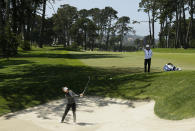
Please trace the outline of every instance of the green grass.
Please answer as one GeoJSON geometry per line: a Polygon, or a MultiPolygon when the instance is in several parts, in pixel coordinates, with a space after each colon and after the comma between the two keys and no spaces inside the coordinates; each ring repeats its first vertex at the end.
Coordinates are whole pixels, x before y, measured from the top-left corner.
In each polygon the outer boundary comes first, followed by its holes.
{"type": "Polygon", "coordinates": [[[171,48],[157,48],[152,50],[155,52],[162,53],[195,53],[195,49],[191,48],[189,49],[177,48],[179,49],[171,48]]]}
{"type": "MultiPolygon", "coordinates": [[[[80,60],[86,65],[92,66],[95,67],[99,67],[106,68],[104,67],[113,68],[119,68],[138,67],[143,68],[143,64],[144,54],[143,52],[121,53],[105,52],[94,52],[93,55],[94,55],[93,58],[85,58],[79,57],[80,60]],[[95,58],[97,59],[92,59],[95,58]]],[[[178,67],[182,68],[184,70],[195,70],[195,62],[194,57],[195,59],[195,53],[163,53],[155,52],[154,50],[153,54],[152,63],[152,67],[153,71],[157,71],[162,70],[163,66],[168,63],[170,62],[177,66],[178,67]]],[[[85,55],[89,55],[89,56],[93,53],[91,52],[72,52],[73,55],[80,55],[78,54],[85,55]]],[[[166,48],[165,51],[167,50],[166,48]]]]}
{"type": "Polygon", "coordinates": [[[87,95],[121,98],[126,99],[154,99],[156,102],[154,112],[160,117],[166,119],[178,120],[181,119],[195,117],[195,80],[195,60],[194,62],[195,53],[185,51],[185,52],[168,53],[166,49],[159,49],[155,49],[152,61],[152,73],[148,74],[143,73],[143,52],[122,53],[104,52],[77,52],[65,51],[60,48],[52,48],[48,47],[41,49],[33,48],[33,50],[29,52],[20,52],[18,56],[9,60],[0,59],[0,115],[10,112],[12,112],[47,102],[56,99],[63,98],[64,96],[61,90],[62,86],[66,85],[78,93],[82,91],[88,79],[88,75],[92,77],[89,87],[87,91],[87,95]],[[184,71],[172,72],[162,72],[162,66],[167,63],[170,62],[181,67],[184,71]]]}

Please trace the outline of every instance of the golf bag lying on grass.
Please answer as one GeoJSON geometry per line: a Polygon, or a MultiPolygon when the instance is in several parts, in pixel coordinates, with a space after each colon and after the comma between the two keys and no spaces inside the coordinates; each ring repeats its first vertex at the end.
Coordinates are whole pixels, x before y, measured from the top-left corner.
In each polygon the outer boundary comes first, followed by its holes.
{"type": "Polygon", "coordinates": [[[169,63],[167,64],[163,67],[164,72],[165,71],[181,71],[181,68],[178,68],[171,63],[169,63]]]}

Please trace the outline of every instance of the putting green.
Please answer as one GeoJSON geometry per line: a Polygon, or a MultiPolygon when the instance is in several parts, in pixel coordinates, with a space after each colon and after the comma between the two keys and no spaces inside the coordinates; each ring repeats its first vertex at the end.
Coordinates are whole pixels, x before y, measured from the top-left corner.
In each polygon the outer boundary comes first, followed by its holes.
{"type": "MultiPolygon", "coordinates": [[[[82,61],[85,65],[97,67],[105,67],[109,68],[116,67],[123,68],[134,67],[138,67],[143,68],[144,58],[144,53],[142,52],[123,53],[103,52],[93,52],[87,51],[89,52],[72,52],[69,54],[76,55],[91,55],[91,57],[87,58],[88,59],[84,58],[75,57],[82,61]]],[[[195,59],[195,53],[165,53],[153,52],[152,63],[152,67],[153,71],[162,71],[164,65],[168,63],[173,63],[175,66],[180,67],[184,70],[195,70],[195,62],[194,57],[195,59]]]]}

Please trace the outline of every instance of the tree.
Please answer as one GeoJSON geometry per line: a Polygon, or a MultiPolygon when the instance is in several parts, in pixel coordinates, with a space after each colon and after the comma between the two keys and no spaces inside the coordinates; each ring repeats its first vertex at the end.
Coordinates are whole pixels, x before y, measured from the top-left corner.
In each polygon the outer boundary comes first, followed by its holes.
{"type": "Polygon", "coordinates": [[[160,22],[161,28],[161,30],[159,36],[160,38],[159,39],[161,44],[160,45],[160,46],[166,48],[164,47],[169,48],[170,46],[170,39],[171,29],[173,22],[173,16],[176,9],[176,3],[174,3],[174,0],[168,0],[170,1],[164,0],[158,3],[158,7],[160,8],[159,17],[158,17],[160,22]]]}
{"type": "Polygon", "coordinates": [[[188,0],[189,11],[190,17],[190,18],[187,30],[186,39],[186,43],[189,43],[191,45],[192,44],[192,40],[195,39],[195,36],[193,34],[195,33],[193,29],[194,29],[194,18],[195,8],[195,4],[194,0],[188,0]]]}
{"type": "Polygon", "coordinates": [[[146,13],[147,13],[149,21],[148,20],[149,24],[150,39],[150,43],[154,48],[155,42],[155,36],[154,38],[155,34],[155,24],[157,17],[157,12],[158,8],[157,4],[158,6],[157,2],[159,1],[155,0],[142,0],[139,4],[140,10],[138,11],[142,10],[146,13]]]}
{"type": "Polygon", "coordinates": [[[42,10],[43,10],[42,14],[41,25],[40,32],[40,36],[39,47],[42,48],[43,47],[44,39],[44,35],[45,21],[45,16],[46,8],[46,4],[47,0],[43,0],[43,6],[42,10]]]}
{"type": "Polygon", "coordinates": [[[89,47],[92,51],[94,47],[95,38],[97,37],[97,32],[96,34],[97,29],[96,25],[91,20],[87,18],[79,18],[72,27],[71,31],[72,33],[72,37],[77,44],[81,43],[81,46],[85,49],[83,50],[87,50],[87,47],[89,47]]]}
{"type": "Polygon", "coordinates": [[[191,37],[193,33],[191,33],[193,28],[192,24],[194,11],[194,1],[192,0],[160,0],[162,1],[154,0],[142,0],[140,3],[140,10],[142,10],[148,14],[149,21],[150,43],[154,43],[155,42],[151,42],[151,40],[154,41],[154,22],[158,19],[159,19],[160,25],[160,34],[159,32],[160,47],[167,48],[173,47],[178,48],[182,47],[186,49],[190,47],[190,41],[193,41],[194,38],[191,37]],[[189,10],[189,15],[192,16],[189,21],[186,17],[187,10],[189,10]]]}
{"type": "Polygon", "coordinates": [[[51,18],[49,18],[45,20],[45,32],[44,37],[48,39],[43,40],[45,41],[45,44],[50,45],[52,45],[55,37],[55,33],[53,29],[54,23],[53,19],[51,18]]]}
{"type": "Polygon", "coordinates": [[[88,18],[89,14],[89,11],[85,9],[81,9],[78,13],[79,17],[82,18],[88,18]]]}
{"type": "Polygon", "coordinates": [[[77,10],[77,8],[69,5],[67,4],[63,5],[60,6],[62,7],[58,9],[57,14],[56,13],[53,17],[54,21],[54,30],[56,33],[60,42],[64,44],[64,46],[68,46],[70,45],[71,37],[70,31],[73,24],[74,24],[78,17],[77,10]]]}
{"type": "Polygon", "coordinates": [[[133,30],[131,29],[133,28],[129,27],[130,22],[130,18],[126,16],[122,16],[124,17],[120,17],[116,23],[116,27],[118,31],[117,33],[118,33],[120,41],[120,49],[118,50],[122,51],[122,49],[124,37],[125,36],[131,31],[133,30]]]}
{"type": "Polygon", "coordinates": [[[96,25],[93,21],[89,21],[87,25],[87,37],[88,35],[89,45],[92,52],[94,49],[94,48],[95,44],[94,46],[96,38],[98,37],[97,30],[98,29],[96,25]]]}
{"type": "Polygon", "coordinates": [[[138,50],[143,47],[143,40],[142,40],[138,38],[134,40],[134,44],[136,45],[137,50],[138,50]]]}
{"type": "MultiPolygon", "coordinates": [[[[42,6],[42,0],[27,0],[23,1],[17,0],[1,0],[0,3],[0,26],[1,30],[0,34],[1,44],[0,49],[1,47],[2,52],[6,52],[4,51],[8,49],[5,47],[9,47],[11,48],[9,54],[13,54],[11,55],[17,54],[17,49],[21,41],[19,40],[12,43],[12,46],[6,46],[9,45],[9,41],[5,41],[4,37],[5,38],[8,38],[12,39],[12,40],[16,38],[18,39],[22,39],[25,41],[31,41],[32,39],[31,34],[33,30],[34,21],[31,19],[36,16],[37,12],[37,9],[38,11],[41,4],[42,6]],[[13,37],[14,38],[9,38],[11,37],[13,37]]],[[[23,43],[27,43],[29,42],[25,42],[23,43]]]]}
{"type": "Polygon", "coordinates": [[[93,8],[89,10],[89,16],[90,16],[92,21],[93,21],[97,28],[97,33],[98,37],[97,35],[97,41],[99,45],[101,44],[103,36],[101,33],[102,28],[103,26],[102,27],[103,24],[101,18],[101,16],[102,10],[98,8],[93,8]]]}
{"type": "Polygon", "coordinates": [[[0,1],[0,56],[2,54],[3,56],[4,50],[5,46],[4,48],[5,44],[4,39],[5,30],[4,26],[5,28],[5,24],[4,13],[3,13],[5,10],[5,2],[4,1],[0,1]]]}
{"type": "Polygon", "coordinates": [[[0,55],[1,53],[4,57],[9,58],[9,57],[14,55],[17,54],[17,49],[16,45],[18,45],[17,39],[15,35],[11,30],[10,15],[11,1],[9,0],[5,0],[7,1],[2,0],[0,3],[0,30],[1,28],[0,35],[0,52],[1,50],[0,55]]]}
{"type": "Polygon", "coordinates": [[[103,23],[105,23],[104,27],[103,27],[105,32],[106,40],[106,50],[108,50],[110,37],[110,34],[113,27],[113,21],[117,19],[117,14],[118,12],[111,7],[104,7],[106,8],[102,10],[102,17],[103,23]]]}

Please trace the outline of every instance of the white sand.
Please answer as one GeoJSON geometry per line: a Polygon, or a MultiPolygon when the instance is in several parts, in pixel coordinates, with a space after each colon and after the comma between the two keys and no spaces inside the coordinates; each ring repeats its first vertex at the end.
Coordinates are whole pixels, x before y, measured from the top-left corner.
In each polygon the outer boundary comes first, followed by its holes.
{"type": "Polygon", "coordinates": [[[70,111],[66,119],[66,123],[60,123],[61,117],[63,114],[65,106],[65,101],[61,100],[53,101],[44,105],[43,105],[7,115],[0,118],[0,131],[65,131],[63,130],[70,131],[195,131],[195,118],[185,120],[177,121],[164,120],[157,117],[154,113],[154,101],[146,102],[135,102],[116,99],[93,97],[88,98],[82,98],[78,100],[77,117],[77,124],[75,125],[73,124],[72,115],[72,111],[70,111]]]}

